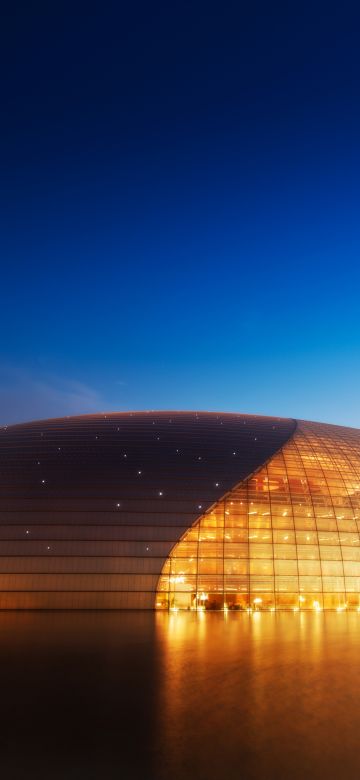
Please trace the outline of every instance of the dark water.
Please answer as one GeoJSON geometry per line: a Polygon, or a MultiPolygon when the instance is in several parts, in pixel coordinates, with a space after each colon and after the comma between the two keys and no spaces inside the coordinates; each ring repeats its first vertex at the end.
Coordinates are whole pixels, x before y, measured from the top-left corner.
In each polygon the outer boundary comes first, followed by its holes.
{"type": "Polygon", "coordinates": [[[224,615],[220,614],[86,613],[0,613],[0,719],[0,768],[4,780],[22,778],[105,778],[158,780],[243,778],[360,778],[360,613],[224,615]]]}

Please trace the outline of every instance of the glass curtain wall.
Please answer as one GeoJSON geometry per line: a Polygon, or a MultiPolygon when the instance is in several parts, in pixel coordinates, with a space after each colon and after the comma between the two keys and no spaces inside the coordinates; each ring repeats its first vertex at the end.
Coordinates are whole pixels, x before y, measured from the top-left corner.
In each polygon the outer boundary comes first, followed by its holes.
{"type": "Polygon", "coordinates": [[[294,436],[271,460],[249,479],[235,488],[197,521],[174,547],[162,570],[156,596],[156,608],[203,610],[218,609],[241,610],[310,609],[314,610],[360,608],[360,431],[325,425],[299,422],[294,436]]]}

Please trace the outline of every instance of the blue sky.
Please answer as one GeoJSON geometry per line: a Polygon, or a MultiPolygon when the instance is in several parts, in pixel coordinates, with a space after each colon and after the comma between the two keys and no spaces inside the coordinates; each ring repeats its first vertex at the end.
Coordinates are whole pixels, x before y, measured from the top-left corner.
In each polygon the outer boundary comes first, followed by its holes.
{"type": "Polygon", "coordinates": [[[360,17],[355,5],[305,4],[295,9],[292,4],[190,3],[125,5],[76,2],[72,4],[14,4],[5,19],[1,51],[2,99],[0,210],[1,289],[0,422],[7,423],[34,418],[110,409],[211,409],[291,416],[360,426],[359,284],[360,62],[357,35],[360,17]]]}

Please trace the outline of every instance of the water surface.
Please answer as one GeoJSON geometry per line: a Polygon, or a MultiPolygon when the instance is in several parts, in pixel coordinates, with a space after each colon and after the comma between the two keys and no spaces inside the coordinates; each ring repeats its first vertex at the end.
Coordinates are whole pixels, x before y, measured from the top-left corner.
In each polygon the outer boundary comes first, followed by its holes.
{"type": "Polygon", "coordinates": [[[360,774],[359,736],[360,730],[360,613],[294,614],[209,614],[136,612],[24,613],[0,613],[0,655],[1,693],[0,764],[4,778],[90,778],[141,778],[145,780],[208,780],[248,778],[358,778],[360,774]]]}

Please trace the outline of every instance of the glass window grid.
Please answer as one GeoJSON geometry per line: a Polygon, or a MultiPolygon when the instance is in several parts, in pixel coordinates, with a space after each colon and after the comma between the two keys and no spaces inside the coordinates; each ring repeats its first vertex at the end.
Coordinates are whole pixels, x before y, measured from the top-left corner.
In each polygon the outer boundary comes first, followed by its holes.
{"type": "MultiPolygon", "coordinates": [[[[216,607],[309,609],[359,607],[360,577],[360,469],[359,436],[354,438],[355,447],[345,441],[344,431],[335,436],[336,443],[332,442],[331,433],[319,424],[299,423],[293,438],[256,474],[221,500],[212,511],[203,515],[175,546],[170,554],[168,606],[176,608],[177,596],[192,590],[191,599],[186,602],[188,609],[205,609],[209,603],[216,607]],[[186,559],[186,550],[197,534],[196,553],[192,550],[189,572],[177,576],[172,570],[172,559],[186,559]]],[[[164,571],[160,581],[162,591],[167,577],[164,571]]]]}

